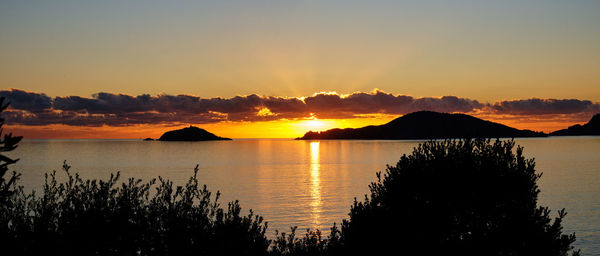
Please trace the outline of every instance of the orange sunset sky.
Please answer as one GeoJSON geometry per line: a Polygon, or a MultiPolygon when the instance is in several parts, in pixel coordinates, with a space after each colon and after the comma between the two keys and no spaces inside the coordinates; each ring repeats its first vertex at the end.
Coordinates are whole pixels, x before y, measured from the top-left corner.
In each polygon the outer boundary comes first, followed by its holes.
{"type": "Polygon", "coordinates": [[[600,110],[600,2],[594,1],[392,1],[134,1],[0,1],[0,95],[10,99],[11,107],[3,113],[7,131],[30,138],[156,138],[165,131],[193,124],[221,136],[236,138],[291,138],[300,136],[307,131],[381,124],[412,111],[425,110],[468,114],[518,128],[549,132],[587,121],[600,110]]]}

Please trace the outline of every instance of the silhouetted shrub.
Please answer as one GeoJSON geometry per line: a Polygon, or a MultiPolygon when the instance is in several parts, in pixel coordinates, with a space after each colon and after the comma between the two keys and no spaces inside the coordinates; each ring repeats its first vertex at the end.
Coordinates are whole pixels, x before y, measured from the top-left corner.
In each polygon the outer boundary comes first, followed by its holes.
{"type": "Polygon", "coordinates": [[[308,256],[317,255],[334,254],[340,250],[339,246],[340,232],[335,224],[331,229],[330,234],[327,238],[323,238],[320,230],[306,230],[305,235],[299,238],[296,235],[297,227],[292,227],[289,234],[283,232],[281,233],[277,232],[275,239],[272,242],[271,251],[271,255],[297,256],[308,256]]]}
{"type": "MultiPolygon", "coordinates": [[[[7,203],[7,196],[12,194],[11,188],[18,178],[20,176],[14,171],[9,178],[5,179],[5,175],[8,171],[8,166],[17,162],[19,159],[13,159],[1,154],[0,155],[0,204],[3,205],[7,203]]],[[[4,138],[2,138],[3,127],[4,123],[4,118],[0,117],[0,152],[6,152],[14,150],[17,146],[17,144],[22,138],[21,136],[17,136],[13,137],[11,133],[4,135],[4,138]]],[[[0,96],[0,113],[4,111],[8,107],[8,103],[4,104],[5,98],[0,96]]]]}
{"type": "Polygon", "coordinates": [[[185,186],[173,186],[172,182],[160,178],[157,185],[155,179],[147,183],[132,179],[118,186],[119,174],[112,176],[107,180],[82,180],[77,174],[71,175],[69,166],[65,164],[63,168],[67,174],[68,180],[64,183],[57,182],[56,171],[46,176],[46,182],[40,196],[24,194],[22,187],[17,188],[15,193],[9,196],[11,202],[10,207],[4,207],[0,223],[6,230],[3,230],[3,250],[18,255],[156,255],[266,255],[270,242],[265,235],[267,226],[261,217],[255,215],[251,212],[245,216],[241,216],[241,209],[237,201],[229,204],[225,211],[218,204],[219,192],[211,200],[211,194],[205,186],[200,187],[196,178],[197,168],[185,186]],[[156,191],[150,192],[154,186],[156,191]]]}
{"type": "Polygon", "coordinates": [[[536,173],[534,159],[525,159],[521,146],[513,152],[514,141],[462,140],[430,141],[419,146],[409,155],[404,155],[395,166],[388,166],[384,175],[377,173],[378,181],[370,184],[370,194],[361,202],[355,201],[350,213],[350,220],[343,223],[340,241],[344,254],[374,255],[393,252],[397,254],[417,255],[568,255],[576,236],[562,234],[561,222],[566,214],[563,208],[552,222],[548,208],[537,206],[539,190],[536,183],[541,175],[536,173]]]}

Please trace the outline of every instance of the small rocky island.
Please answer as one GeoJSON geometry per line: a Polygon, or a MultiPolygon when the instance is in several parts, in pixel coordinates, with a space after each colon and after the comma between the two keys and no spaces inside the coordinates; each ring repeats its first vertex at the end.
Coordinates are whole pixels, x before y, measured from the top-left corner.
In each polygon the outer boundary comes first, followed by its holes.
{"type": "Polygon", "coordinates": [[[226,138],[217,136],[216,135],[198,127],[190,126],[191,127],[166,132],[157,140],[162,141],[201,141],[222,140],[231,140],[230,138],[226,138]]]}
{"type": "Polygon", "coordinates": [[[589,122],[583,125],[578,124],[571,126],[566,129],[560,130],[550,133],[551,136],[575,136],[596,135],[600,135],[600,114],[595,114],[589,122]]]}
{"type": "Polygon", "coordinates": [[[547,137],[545,133],[528,130],[521,130],[504,125],[480,119],[469,115],[442,113],[427,111],[419,111],[402,116],[386,124],[377,126],[368,126],[360,128],[333,129],[321,132],[315,132],[309,131],[302,137],[297,139],[304,140],[341,139],[384,140],[436,139],[455,138],[505,138],[528,137],[547,137]]]}

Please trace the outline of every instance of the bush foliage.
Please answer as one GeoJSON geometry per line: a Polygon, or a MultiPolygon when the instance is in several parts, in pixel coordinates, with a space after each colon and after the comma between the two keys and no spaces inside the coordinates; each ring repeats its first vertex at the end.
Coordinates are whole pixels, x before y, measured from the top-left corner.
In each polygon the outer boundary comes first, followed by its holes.
{"type": "Polygon", "coordinates": [[[172,182],[160,178],[154,192],[150,191],[156,180],[144,183],[139,180],[130,179],[121,185],[117,184],[119,175],[113,175],[107,180],[82,180],[77,174],[71,175],[69,171],[70,167],[65,164],[63,168],[68,175],[68,181],[64,183],[57,183],[56,172],[46,175],[46,181],[41,196],[25,195],[20,187],[12,197],[13,206],[3,209],[1,222],[3,229],[3,240],[13,253],[20,255],[40,255],[44,253],[71,255],[213,255],[221,254],[250,255],[264,255],[270,242],[265,235],[267,226],[263,219],[251,212],[243,216],[238,202],[229,203],[227,209],[220,208],[218,201],[219,195],[212,196],[205,186],[199,186],[195,173],[184,186],[173,187],[172,182]]]}
{"type": "MultiPolygon", "coordinates": [[[[16,172],[11,173],[9,178],[5,180],[5,175],[7,174],[9,165],[16,163],[19,159],[13,159],[9,157],[2,154],[2,152],[6,152],[14,150],[17,146],[17,143],[23,138],[20,136],[12,136],[12,133],[7,134],[6,133],[2,139],[3,128],[4,122],[4,118],[0,117],[0,204],[5,205],[3,204],[9,203],[5,200],[12,194],[11,188],[17,180],[19,176],[16,172]]],[[[9,104],[4,102],[5,98],[0,96],[0,113],[6,109],[9,104]]]]}
{"type": "Polygon", "coordinates": [[[552,222],[548,208],[537,205],[539,191],[537,182],[541,175],[536,173],[534,159],[525,159],[521,146],[514,149],[514,141],[467,140],[430,141],[418,146],[410,155],[404,155],[395,166],[388,166],[384,175],[377,174],[378,180],[370,185],[370,194],[361,202],[355,201],[351,208],[349,221],[343,222],[341,241],[346,251],[366,253],[395,251],[424,255],[568,255],[576,236],[562,234],[562,220],[566,214],[563,208],[552,222]]]}

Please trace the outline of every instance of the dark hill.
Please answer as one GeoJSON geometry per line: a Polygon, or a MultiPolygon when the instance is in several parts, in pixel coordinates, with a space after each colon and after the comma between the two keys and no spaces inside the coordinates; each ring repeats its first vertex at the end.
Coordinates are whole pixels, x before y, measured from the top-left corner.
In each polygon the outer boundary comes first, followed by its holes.
{"type": "Polygon", "coordinates": [[[322,132],[308,132],[302,137],[297,139],[303,139],[307,140],[312,139],[432,139],[455,138],[488,138],[511,137],[546,137],[544,133],[527,130],[520,130],[497,123],[487,121],[471,116],[463,114],[452,114],[427,111],[421,111],[408,114],[393,120],[386,124],[377,126],[368,126],[360,128],[333,129],[322,132]]]}
{"type": "Polygon", "coordinates": [[[567,136],[590,135],[600,135],[600,114],[595,114],[588,123],[582,125],[576,124],[578,125],[570,126],[569,128],[556,131],[549,134],[552,136],[567,136]]]}
{"type": "Polygon", "coordinates": [[[157,140],[164,141],[197,141],[218,140],[232,140],[230,139],[217,136],[203,129],[193,126],[181,129],[166,132],[157,140]]]}

